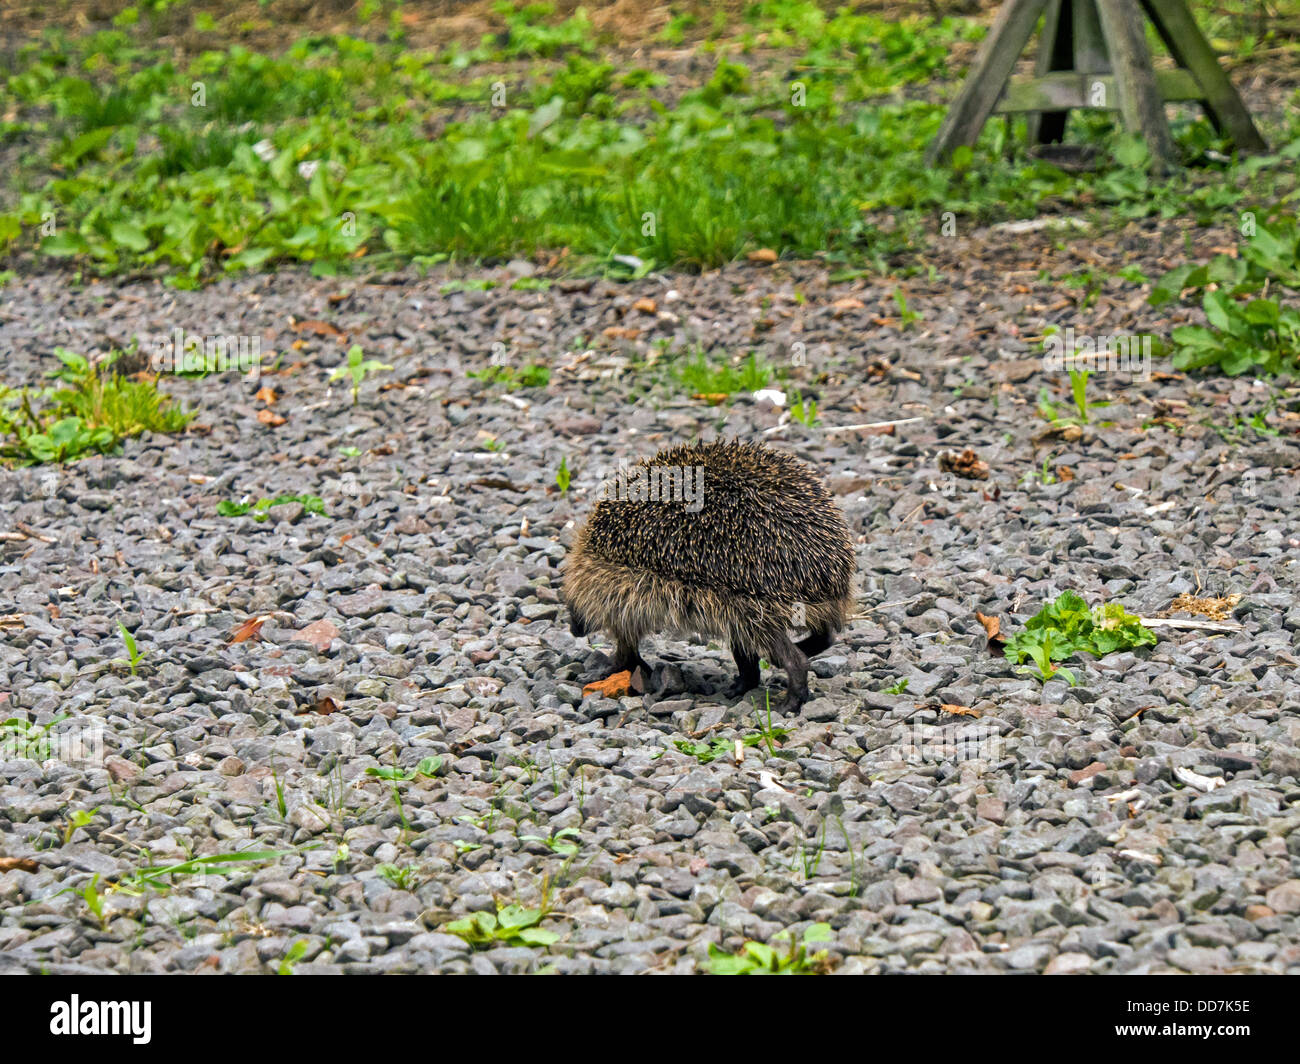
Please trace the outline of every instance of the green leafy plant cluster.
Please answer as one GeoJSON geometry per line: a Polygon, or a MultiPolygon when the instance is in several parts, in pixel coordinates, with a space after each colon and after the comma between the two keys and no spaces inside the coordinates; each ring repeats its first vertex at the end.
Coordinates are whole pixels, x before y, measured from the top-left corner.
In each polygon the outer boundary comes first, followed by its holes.
{"type": "Polygon", "coordinates": [[[531,363],[520,367],[504,364],[490,365],[481,370],[467,372],[467,376],[490,384],[504,386],[509,392],[522,388],[534,388],[545,387],[550,381],[550,368],[544,365],[531,363]]]}
{"type": "Polygon", "coordinates": [[[13,389],[0,386],[0,437],[8,438],[0,445],[0,456],[21,465],[68,462],[92,453],[111,453],[125,440],[148,432],[179,433],[194,415],[183,410],[152,381],[131,380],[114,373],[111,368],[121,352],[113,352],[103,363],[95,367],[87,358],[58,347],[54,351],[63,366],[50,374],[65,386],[13,389]]]}
{"type": "Polygon", "coordinates": [[[1295,372],[1300,365],[1300,310],[1293,295],[1288,303],[1285,291],[1300,292],[1300,227],[1293,217],[1278,219],[1268,226],[1259,225],[1236,257],[1221,253],[1205,264],[1184,264],[1168,272],[1156,284],[1148,300],[1156,307],[1179,299],[1188,289],[1199,295],[1208,325],[1184,325],[1173,330],[1173,363],[1177,369],[1192,370],[1214,366],[1226,374],[1295,372]]]}
{"type": "Polygon", "coordinates": [[[30,759],[39,763],[55,757],[57,739],[51,731],[71,715],[62,712],[43,725],[12,717],[0,722],[0,759],[7,760],[30,759]]]}
{"type": "Polygon", "coordinates": [[[371,766],[366,769],[366,774],[387,781],[395,783],[410,782],[418,777],[435,778],[443,766],[444,760],[441,756],[434,755],[422,759],[414,769],[403,769],[399,767],[371,766]]]}
{"type": "Polygon", "coordinates": [[[774,975],[819,974],[828,971],[828,954],[826,950],[813,951],[814,946],[834,939],[831,925],[817,922],[806,929],[799,943],[793,942],[790,932],[780,932],[773,940],[787,939],[775,946],[752,941],[746,942],[739,952],[733,955],[722,950],[710,943],[708,960],[703,963],[704,971],[716,975],[774,975]]]}
{"type": "Polygon", "coordinates": [[[306,513],[326,516],[323,501],[319,496],[301,494],[295,495],[286,494],[275,497],[263,497],[254,502],[225,500],[218,503],[216,512],[221,516],[233,517],[249,515],[257,522],[266,521],[272,508],[282,505],[296,503],[301,505],[306,513]]]}
{"type": "Polygon", "coordinates": [[[518,836],[521,842],[539,842],[544,844],[553,852],[569,856],[576,854],[579,850],[578,844],[569,840],[569,838],[578,835],[578,829],[567,826],[547,836],[531,834],[518,836]]]}
{"type": "MultiPolygon", "coordinates": [[[[707,743],[698,743],[687,740],[674,740],[673,745],[681,752],[694,757],[704,765],[734,754],[736,740],[720,737],[716,737],[707,743]]],[[[789,735],[789,728],[775,727],[746,736],[739,740],[746,749],[761,744],[770,745],[779,742],[789,735]]]]}
{"type": "Polygon", "coordinates": [[[538,926],[546,914],[542,909],[526,908],[513,903],[497,909],[497,913],[477,912],[465,918],[445,924],[441,930],[460,937],[473,947],[485,949],[500,945],[548,946],[559,940],[560,935],[538,926]]]}
{"type": "MultiPolygon", "coordinates": [[[[1144,626],[1138,617],[1127,613],[1119,603],[1110,603],[1093,610],[1076,593],[1067,591],[1045,606],[1025,623],[1025,629],[1007,640],[1003,650],[1006,658],[1016,666],[1031,658],[1038,671],[1037,676],[1044,682],[1059,674],[1072,685],[1076,682],[1072,671],[1058,665],[1080,651],[1099,657],[1114,652],[1156,643],[1155,633],[1144,626]]],[[[1020,671],[1033,672],[1026,666],[1020,671]]]]}

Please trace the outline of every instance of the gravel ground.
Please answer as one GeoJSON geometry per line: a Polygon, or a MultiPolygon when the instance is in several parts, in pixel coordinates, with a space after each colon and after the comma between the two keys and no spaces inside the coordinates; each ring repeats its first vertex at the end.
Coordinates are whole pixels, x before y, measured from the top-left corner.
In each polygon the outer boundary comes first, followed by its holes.
{"type": "MultiPolygon", "coordinates": [[[[1037,276],[1045,261],[1141,265],[1154,277],[1182,235],[1136,227],[1056,250],[1056,233],[975,232],[935,252],[943,277],[905,283],[918,322],[899,323],[890,279],[830,284],[821,265],[738,266],[703,276],[657,276],[629,285],[563,279],[546,290],[440,291],[444,276],[322,281],[293,271],[180,293],[144,281],[71,288],[59,274],[10,282],[0,312],[6,383],[34,381],[60,344],[85,352],[159,332],[247,333],[285,354],[278,373],[250,383],[231,373],[166,384],[200,412],[189,433],[130,441],[123,456],[3,473],[4,528],[30,534],[0,542],[0,613],[23,615],[0,649],[7,714],[82,738],[92,755],[0,761],[0,856],[30,859],[0,875],[0,971],[265,972],[291,962],[299,972],[693,972],[709,951],[828,921],[836,972],[1300,972],[1300,724],[1294,668],[1297,451],[1293,411],[1283,410],[1280,437],[1227,440],[1206,426],[1259,410],[1269,391],[1249,381],[1096,376],[1089,388],[1114,400],[1080,433],[1052,436],[1034,411],[1040,387],[1069,391],[1043,372],[1035,339],[1048,322],[1090,333],[1170,330],[1131,287],[1108,289],[1089,307],[1037,276]],[[672,743],[752,736],[768,722],[752,701],[723,700],[734,667],[724,649],[654,639],[641,649],[658,666],[646,697],[583,699],[583,684],[608,674],[609,644],[571,637],[558,590],[567,543],[602,480],[619,462],[698,434],[763,438],[812,462],[832,484],[857,540],[862,616],[813,667],[812,695],[780,746],[702,763],[672,743]],[[1157,646],[1072,664],[1079,684],[1038,683],[989,650],[976,610],[1014,630],[1047,599],[1068,588],[1151,615],[1182,591],[1240,596],[1237,632],[1163,632],[1157,646]],[[764,353],[820,402],[820,425],[783,424],[770,401],[695,401],[653,364],[656,339],[764,353]],[[547,906],[553,946],[470,949],[445,924],[504,902],[547,906]],[[291,328],[290,318],[327,321],[395,369],[365,382],[358,405],[325,378],[347,350],[339,338],[291,328]],[[245,850],[286,852],[276,860],[174,877],[172,889],[107,890],[138,869],[245,850]],[[219,500],[319,494],[327,517],[283,505],[265,522],[217,516],[219,500]],[[550,365],[550,386],[509,391],[466,375],[496,361],[550,365]],[[992,469],[982,482],[941,474],[938,453],[971,447],[992,469]],[[369,771],[434,757],[442,767],[394,786],[369,771]],[[145,655],[135,676],[123,664],[120,621],[145,655]],[[1225,782],[1207,792],[1177,782],[1182,767],[1225,782]],[[891,433],[829,428],[901,418],[891,433]],[[98,875],[102,920],[79,893],[98,875]],[[242,623],[260,616],[260,638],[231,642],[242,623]],[[554,487],[562,457],[574,475],[567,495],[554,487]],[[940,712],[941,703],[973,707],[979,719],[940,712]]],[[[765,671],[776,705],[784,676],[765,671]]]]}

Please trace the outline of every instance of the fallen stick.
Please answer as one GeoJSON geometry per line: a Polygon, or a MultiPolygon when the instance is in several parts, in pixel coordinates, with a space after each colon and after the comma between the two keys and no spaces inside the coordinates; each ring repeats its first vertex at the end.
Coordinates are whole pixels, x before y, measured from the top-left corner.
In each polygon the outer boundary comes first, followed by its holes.
{"type": "Polygon", "coordinates": [[[1191,788],[1207,793],[1225,785],[1225,780],[1219,777],[1207,777],[1185,767],[1177,766],[1172,769],[1175,778],[1191,788]]]}
{"type": "Polygon", "coordinates": [[[828,427],[824,430],[826,434],[874,429],[906,424],[925,420],[921,417],[912,417],[912,418],[884,421],[873,423],[828,427]]]}
{"type": "Polygon", "coordinates": [[[48,544],[54,544],[59,541],[55,538],[47,536],[39,532],[23,522],[15,522],[15,527],[30,538],[48,544]]]}
{"type": "Polygon", "coordinates": [[[1142,625],[1151,628],[1163,627],[1168,628],[1224,632],[1239,631],[1243,626],[1238,622],[1213,621],[1171,618],[1155,618],[1139,617],[1138,619],[1142,625]]]}

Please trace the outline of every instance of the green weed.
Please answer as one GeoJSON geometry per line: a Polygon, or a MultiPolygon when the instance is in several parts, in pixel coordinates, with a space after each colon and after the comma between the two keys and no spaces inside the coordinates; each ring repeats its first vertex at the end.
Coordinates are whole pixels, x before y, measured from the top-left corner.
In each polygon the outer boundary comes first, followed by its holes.
{"type": "MultiPolygon", "coordinates": [[[[1139,618],[1126,612],[1120,604],[1110,602],[1091,611],[1077,594],[1066,591],[1028,620],[1023,631],[1008,639],[1003,652],[1011,664],[1020,665],[1027,657],[1033,661],[1039,678],[1044,682],[1059,674],[1072,685],[1076,682],[1073,673],[1057,665],[1079,652],[1086,652],[1096,657],[1145,645],[1154,645],[1156,638],[1154,632],[1142,625],[1139,618]]],[[[1023,667],[1022,672],[1033,672],[1023,667]]]]}
{"type": "Polygon", "coordinates": [[[711,943],[709,947],[709,959],[701,966],[710,975],[771,975],[822,974],[829,969],[829,957],[826,949],[810,952],[816,945],[834,940],[830,924],[817,923],[808,927],[796,946],[789,931],[779,932],[772,941],[784,940],[778,947],[752,941],[746,942],[737,954],[729,954],[711,943]]]}
{"type": "Polygon", "coordinates": [[[124,659],[116,659],[128,665],[132,676],[137,675],[139,666],[145,655],[138,647],[137,642],[131,632],[119,621],[118,628],[128,656],[124,659]]]}
{"type": "Polygon", "coordinates": [[[560,935],[538,926],[547,913],[542,909],[531,909],[513,904],[498,908],[496,915],[485,912],[477,912],[466,918],[445,924],[440,930],[462,937],[471,947],[485,949],[500,945],[548,946],[559,940],[560,935]]]}
{"type": "Polygon", "coordinates": [[[171,433],[180,432],[194,415],[181,409],[152,382],[127,380],[109,370],[120,354],[115,352],[98,368],[85,358],[61,347],[54,350],[63,366],[50,374],[66,386],[13,390],[0,385],[0,435],[13,438],[0,446],[0,456],[22,465],[69,462],[88,454],[114,452],[124,440],[149,432],[171,433]]]}
{"type": "Polygon", "coordinates": [[[529,364],[517,369],[509,365],[491,365],[479,371],[468,371],[467,376],[492,384],[504,385],[508,391],[513,391],[519,388],[538,388],[547,386],[550,379],[550,368],[540,364],[529,364]]]}
{"type": "Polygon", "coordinates": [[[323,500],[319,496],[309,495],[285,495],[274,497],[262,497],[255,502],[223,500],[217,504],[217,513],[221,516],[231,517],[248,515],[258,522],[267,521],[271,508],[288,504],[301,504],[305,513],[325,516],[323,500]]]}
{"type": "Polygon", "coordinates": [[[1173,330],[1173,363],[1176,369],[1193,370],[1214,366],[1226,374],[1295,372],[1300,366],[1300,310],[1280,297],[1283,289],[1300,290],[1300,226],[1292,219],[1280,219],[1268,227],[1259,224],[1249,242],[1243,245],[1237,258],[1222,253],[1204,265],[1185,264],[1170,271],[1157,282],[1148,300],[1156,307],[1181,298],[1184,291],[1201,292],[1201,303],[1208,325],[1182,325],[1173,330]]]}
{"type": "Polygon", "coordinates": [[[358,345],[352,345],[348,351],[346,364],[336,368],[331,372],[329,378],[331,382],[346,377],[350,379],[353,406],[357,404],[361,385],[367,377],[379,372],[391,371],[394,367],[375,359],[365,359],[362,348],[358,345]]]}

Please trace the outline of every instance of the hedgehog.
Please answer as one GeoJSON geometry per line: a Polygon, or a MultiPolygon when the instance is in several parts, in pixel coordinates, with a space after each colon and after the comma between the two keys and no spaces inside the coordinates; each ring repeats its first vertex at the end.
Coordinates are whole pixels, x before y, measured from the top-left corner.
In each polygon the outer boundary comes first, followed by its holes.
{"type": "Polygon", "coordinates": [[[790,455],[763,445],[733,440],[675,446],[623,469],[610,481],[575,540],[563,574],[563,595],[575,637],[602,630],[616,641],[615,672],[640,668],[647,682],[653,669],[638,653],[641,638],[654,633],[715,638],[727,643],[740,675],[729,693],[734,698],[758,686],[762,657],[785,671],[788,681],[784,712],[796,711],[808,698],[808,659],[827,649],[852,617],[855,556],[843,514],[810,466],[790,455]],[[810,633],[795,643],[789,629],[810,633]]]}

